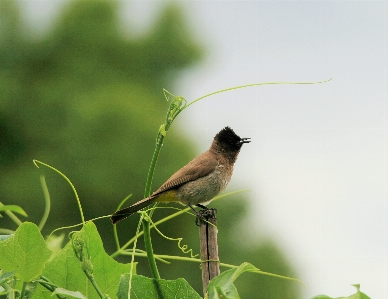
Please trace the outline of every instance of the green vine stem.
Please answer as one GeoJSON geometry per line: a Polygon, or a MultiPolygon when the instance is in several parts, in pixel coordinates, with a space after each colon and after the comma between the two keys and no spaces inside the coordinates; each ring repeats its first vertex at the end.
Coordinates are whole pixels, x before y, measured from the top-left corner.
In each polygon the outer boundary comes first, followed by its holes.
{"type": "MultiPolygon", "coordinates": [[[[113,227],[114,238],[117,249],[118,250],[120,250],[120,244],[117,230],[117,226],[115,224],[113,227]]],[[[129,194],[128,196],[123,199],[117,208],[118,211],[122,206],[128,199],[132,197],[132,194],[129,194]]]]}
{"type": "MultiPolygon", "coordinates": [[[[34,281],[40,284],[45,288],[51,292],[52,294],[58,287],[58,286],[54,284],[46,277],[42,275],[39,277],[41,278],[34,281]]],[[[56,294],[56,297],[59,299],[65,299],[67,298],[58,294],[56,294]]]]}
{"type": "MultiPolygon", "coordinates": [[[[180,96],[175,96],[163,88],[164,95],[167,101],[171,100],[164,125],[162,124],[158,132],[155,149],[151,161],[147,177],[144,195],[144,198],[148,197],[151,193],[151,188],[156,164],[167,132],[175,118],[187,107],[207,97],[220,93],[237,89],[265,85],[273,85],[280,84],[278,85],[293,84],[318,84],[327,82],[331,80],[331,78],[327,80],[318,82],[266,82],[250,84],[228,88],[216,91],[205,95],[193,101],[188,104],[184,97],[180,96]]],[[[142,221],[143,227],[145,244],[148,244],[146,248],[149,266],[152,274],[154,278],[158,279],[160,278],[156,263],[155,257],[152,248],[152,244],[150,234],[150,225],[146,218],[148,217],[143,217],[142,221]]],[[[154,209],[150,210],[149,217],[152,216],[154,209]]]]}
{"type": "Polygon", "coordinates": [[[6,283],[3,283],[1,286],[4,288],[7,293],[7,298],[10,299],[15,299],[16,297],[16,290],[11,287],[6,283]]]}
{"type": "Polygon", "coordinates": [[[199,101],[205,98],[216,94],[233,90],[242,88],[259,86],[266,85],[290,85],[288,84],[295,85],[300,84],[304,85],[313,84],[320,84],[328,82],[332,80],[332,78],[323,81],[313,82],[265,82],[249,84],[238,86],[233,87],[220,90],[213,92],[210,93],[200,97],[197,99],[189,103],[185,108],[186,108],[191,105],[198,101],[199,101]]]}
{"type": "Polygon", "coordinates": [[[92,260],[90,256],[88,245],[88,241],[87,237],[82,234],[84,233],[78,232],[71,232],[71,238],[72,246],[75,254],[80,263],[81,268],[84,273],[98,294],[101,299],[107,298],[107,296],[103,294],[94,277],[92,260]]]}
{"type": "Polygon", "coordinates": [[[53,170],[63,177],[69,184],[71,187],[75,195],[79,209],[81,216],[82,223],[85,224],[85,220],[82,207],[81,204],[78,194],[74,186],[71,181],[67,178],[67,176],[57,169],[45,163],[35,159],[33,161],[34,165],[39,168],[39,164],[43,165],[53,170]]]}
{"type": "MultiPolygon", "coordinates": [[[[19,226],[23,223],[22,222],[12,211],[6,210],[5,209],[5,214],[19,226]]],[[[3,207],[4,205],[1,201],[0,203],[0,207],[3,207]]]]}
{"type": "MultiPolygon", "coordinates": [[[[164,94],[167,101],[168,101],[170,96],[174,97],[170,103],[165,122],[160,128],[156,140],[156,144],[155,148],[150,165],[147,177],[144,195],[144,198],[148,197],[151,193],[151,189],[155,168],[157,161],[159,155],[163,144],[164,139],[169,128],[176,117],[186,106],[186,100],[182,97],[177,97],[173,95],[166,90],[164,90],[164,94]]],[[[160,279],[160,276],[157,267],[155,258],[152,247],[152,243],[150,233],[150,224],[146,217],[143,217],[142,221],[144,234],[144,243],[145,243],[148,260],[149,265],[153,278],[160,279]]],[[[151,210],[149,216],[150,218],[153,214],[153,210],[151,210]]]]}
{"type": "Polygon", "coordinates": [[[151,189],[155,168],[166,134],[176,116],[187,107],[187,103],[185,99],[181,96],[175,96],[164,89],[163,91],[166,99],[168,102],[170,97],[173,97],[166,115],[166,119],[164,124],[160,128],[156,140],[156,144],[155,148],[150,165],[147,177],[144,195],[144,197],[148,197],[151,193],[151,189]]]}
{"type": "Polygon", "coordinates": [[[24,299],[26,291],[27,283],[28,282],[23,282],[21,293],[20,298],[23,299],[24,299]]]}
{"type": "Polygon", "coordinates": [[[153,251],[150,233],[150,223],[146,215],[143,219],[143,223],[142,221],[143,226],[144,236],[145,247],[150,268],[152,274],[155,279],[160,279],[160,275],[157,267],[155,257],[153,251]],[[153,260],[153,263],[150,262],[150,260],[153,260]]]}
{"type": "MultiPolygon", "coordinates": [[[[165,222],[169,221],[174,218],[185,213],[189,213],[191,210],[191,208],[177,209],[179,208],[172,208],[170,209],[175,209],[179,210],[179,211],[169,215],[165,217],[150,225],[150,229],[151,229],[165,222]]],[[[136,241],[136,239],[144,234],[144,231],[141,231],[123,245],[115,252],[111,255],[112,259],[124,253],[129,246],[136,241]]],[[[229,193],[224,193],[215,197],[213,200],[214,201],[218,200],[222,198],[226,197],[243,192],[246,192],[250,190],[236,190],[238,191],[227,192],[229,193]]]]}
{"type": "Polygon", "coordinates": [[[40,177],[40,180],[42,188],[44,194],[45,204],[45,208],[44,213],[38,227],[40,231],[42,230],[48,218],[50,211],[51,203],[50,196],[45,179],[45,178],[42,174],[40,177]]]}

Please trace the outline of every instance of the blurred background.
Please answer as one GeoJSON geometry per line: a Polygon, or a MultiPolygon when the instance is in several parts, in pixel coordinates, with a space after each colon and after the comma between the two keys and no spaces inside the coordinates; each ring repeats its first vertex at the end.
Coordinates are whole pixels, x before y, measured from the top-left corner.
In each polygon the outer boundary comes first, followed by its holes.
{"type": "MultiPolygon", "coordinates": [[[[31,159],[37,159],[55,167],[67,175],[78,191],[87,219],[112,213],[123,198],[132,192],[131,202],[141,199],[158,128],[163,122],[168,105],[163,96],[162,87],[191,101],[212,91],[250,83],[282,81],[312,82],[333,78],[330,82],[317,85],[270,85],[237,90],[204,99],[181,113],[169,132],[157,166],[153,191],[176,170],[209,146],[215,134],[226,125],[230,126],[242,137],[251,137],[253,142],[243,147],[236,165],[234,176],[226,191],[251,190],[210,204],[218,209],[219,251],[222,262],[236,264],[248,261],[264,271],[300,278],[306,285],[306,289],[296,283],[252,274],[244,274],[236,283],[242,298],[308,298],[323,293],[333,297],[349,295],[355,291],[350,284],[361,283],[361,290],[373,298],[388,298],[387,160],[387,37],[388,3],[383,1],[303,1],[179,1],[56,1],[0,1],[0,201],[5,204],[18,204],[28,212],[28,221],[39,222],[45,205],[38,175],[45,174],[52,200],[51,213],[43,233],[47,235],[55,228],[81,222],[71,187],[58,175],[47,169],[34,167],[31,159]]],[[[183,216],[159,227],[165,234],[172,237],[183,237],[185,243],[198,252],[198,230],[191,216],[183,216]]],[[[170,265],[160,265],[161,277],[168,279],[185,278],[201,294],[201,275],[198,265],[174,262],[170,265]]],[[[96,222],[107,252],[115,251],[109,218],[96,222]]],[[[162,254],[181,254],[175,243],[165,241],[155,234],[153,239],[155,252],[162,254]]],[[[132,217],[119,225],[121,242],[133,236],[138,218],[132,217]]],[[[146,259],[139,259],[139,274],[149,275],[146,259]]],[[[16,230],[16,226],[5,217],[0,219],[0,226],[16,230]]],[[[155,220],[172,212],[168,209],[158,209],[155,220]]]]}

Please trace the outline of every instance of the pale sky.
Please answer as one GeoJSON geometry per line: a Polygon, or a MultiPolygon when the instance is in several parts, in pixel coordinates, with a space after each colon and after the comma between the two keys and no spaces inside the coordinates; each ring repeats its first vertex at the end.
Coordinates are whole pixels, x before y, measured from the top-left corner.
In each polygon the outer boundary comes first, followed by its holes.
{"type": "Polygon", "coordinates": [[[188,132],[197,131],[197,140],[203,140],[203,150],[216,131],[229,124],[238,134],[252,138],[252,143],[244,147],[237,162],[233,183],[228,187],[229,191],[242,187],[251,189],[253,203],[252,218],[257,220],[258,231],[267,228],[282,246],[288,250],[289,257],[301,272],[301,278],[306,284],[304,299],[323,293],[333,297],[347,296],[355,292],[351,284],[361,283],[361,290],[372,298],[388,298],[388,256],[387,151],[387,37],[388,2],[297,2],[221,1],[193,2],[187,4],[190,21],[207,43],[210,54],[206,62],[184,77],[174,93],[185,96],[189,100],[218,89],[256,82],[281,81],[320,81],[333,78],[329,83],[318,85],[281,85],[256,87],[222,94],[191,107],[187,114],[189,121],[180,123],[188,132]]]}
{"type": "MultiPolygon", "coordinates": [[[[215,90],[251,83],[282,81],[320,81],[332,78],[328,83],[316,85],[276,85],[247,88],[217,95],[196,104],[180,115],[176,126],[193,135],[200,145],[200,150],[206,150],[215,134],[226,125],[230,126],[242,137],[252,137],[252,142],[244,146],[236,164],[234,176],[226,191],[251,188],[252,209],[250,217],[255,220],[257,232],[268,231],[287,252],[288,257],[299,271],[301,280],[305,282],[304,299],[323,293],[333,297],[347,296],[355,292],[351,284],[361,283],[361,290],[373,299],[388,298],[388,271],[387,136],[388,3],[384,1],[180,1],[184,6],[187,19],[197,37],[207,48],[208,54],[204,62],[183,74],[177,85],[166,88],[174,94],[183,96],[189,101],[215,90]]],[[[153,20],[163,1],[126,1],[122,13],[124,21],[140,31],[153,20]]],[[[43,22],[56,4],[30,1],[25,3],[31,19],[43,22]]]]}

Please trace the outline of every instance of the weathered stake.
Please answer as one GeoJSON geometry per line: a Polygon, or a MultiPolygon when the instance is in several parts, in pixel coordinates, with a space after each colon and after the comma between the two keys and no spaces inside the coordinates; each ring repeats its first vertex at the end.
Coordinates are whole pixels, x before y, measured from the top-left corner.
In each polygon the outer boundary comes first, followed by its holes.
{"type": "Polygon", "coordinates": [[[203,291],[205,295],[209,281],[220,274],[219,263],[218,251],[217,232],[217,226],[216,228],[217,220],[215,215],[216,213],[216,209],[209,209],[200,211],[200,215],[203,219],[199,218],[200,245],[200,251],[202,263],[202,271],[203,291]],[[204,218],[208,222],[203,221],[204,218]]]}

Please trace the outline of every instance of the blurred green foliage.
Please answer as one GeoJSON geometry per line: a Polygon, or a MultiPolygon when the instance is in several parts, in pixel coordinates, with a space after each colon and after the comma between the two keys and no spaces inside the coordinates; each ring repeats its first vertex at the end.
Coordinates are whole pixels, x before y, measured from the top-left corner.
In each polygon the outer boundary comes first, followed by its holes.
{"type": "MultiPolygon", "coordinates": [[[[81,222],[72,190],[62,178],[50,170],[33,166],[32,160],[37,159],[55,167],[67,175],[76,187],[82,202],[86,219],[112,213],[122,199],[130,193],[134,195],[131,202],[141,198],[158,128],[163,122],[168,105],[164,100],[162,89],[172,86],[180,71],[199,61],[203,54],[202,47],[192,39],[179,6],[170,4],[165,6],[146,35],[135,38],[128,36],[119,28],[118,17],[121,2],[107,1],[69,1],[47,33],[41,38],[27,36],[28,29],[22,18],[17,1],[0,1],[0,200],[5,204],[18,204],[29,213],[29,220],[38,223],[44,208],[43,194],[39,181],[39,175],[45,173],[52,200],[51,212],[44,234],[55,228],[81,222]]],[[[260,242],[241,242],[241,237],[253,230],[249,225],[241,225],[249,207],[239,195],[218,202],[219,250],[222,262],[239,264],[246,260],[262,270],[288,276],[295,276],[281,252],[272,241],[260,242]]],[[[157,187],[175,171],[198,154],[189,138],[173,126],[168,135],[157,166],[153,186],[157,187]]],[[[292,282],[250,274],[236,282],[242,298],[299,298],[298,286],[292,282]]],[[[198,231],[193,218],[186,216],[161,225],[160,229],[167,235],[184,238],[184,242],[196,251],[198,247],[198,231]]],[[[159,265],[162,278],[173,279],[184,276],[199,293],[202,289],[199,265],[175,262],[170,265],[159,265]]],[[[107,252],[113,252],[114,248],[111,225],[108,218],[96,222],[107,252]]],[[[153,232],[154,251],[161,254],[181,254],[175,243],[163,240],[153,232]]],[[[122,242],[133,236],[138,218],[134,215],[118,226],[122,242]]],[[[141,259],[137,273],[148,275],[147,262],[141,259]]],[[[16,229],[6,218],[1,218],[1,226],[16,229]]],[[[159,209],[155,215],[158,219],[172,211],[159,209]]]]}

